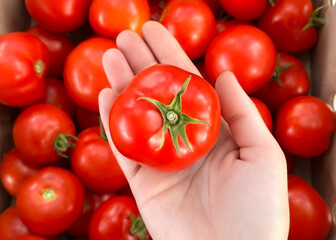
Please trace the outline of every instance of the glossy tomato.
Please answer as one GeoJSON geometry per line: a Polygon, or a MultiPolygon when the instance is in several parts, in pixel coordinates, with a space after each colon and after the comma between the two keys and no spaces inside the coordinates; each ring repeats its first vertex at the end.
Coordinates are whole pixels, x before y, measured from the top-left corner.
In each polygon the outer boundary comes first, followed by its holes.
{"type": "Polygon", "coordinates": [[[265,11],[267,4],[267,0],[233,0],[235,1],[229,0],[219,0],[220,3],[224,10],[231,16],[236,19],[248,21],[251,20],[258,18],[265,11]]]}
{"type": "Polygon", "coordinates": [[[70,32],[80,27],[85,21],[87,17],[90,5],[92,0],[59,0],[55,1],[45,0],[25,0],[25,4],[28,11],[31,16],[42,28],[51,32],[61,33],[65,33],[70,32]]]}
{"type": "Polygon", "coordinates": [[[105,202],[98,208],[94,214],[90,223],[89,230],[89,238],[96,240],[124,239],[130,240],[151,239],[144,224],[139,214],[138,208],[134,199],[124,196],[116,196],[111,198],[105,202]]]}
{"type": "Polygon", "coordinates": [[[116,37],[122,31],[127,29],[135,31],[141,35],[141,31],[142,25],[150,19],[150,10],[149,5],[147,0],[112,0],[114,1],[106,0],[93,0],[93,1],[90,7],[89,16],[89,20],[91,25],[95,32],[96,32],[100,35],[108,37],[116,37]]]}
{"type": "Polygon", "coordinates": [[[325,201],[313,187],[307,183],[304,179],[299,176],[295,175],[289,175],[288,180],[288,190],[290,214],[290,224],[289,235],[288,240],[325,240],[331,228],[332,223],[332,219],[331,214],[325,201]]]}
{"type": "Polygon", "coordinates": [[[22,32],[14,32],[1,35],[0,40],[0,104],[15,107],[22,107],[37,102],[45,93],[45,83],[44,79],[49,69],[50,57],[48,49],[42,41],[30,34],[22,32]]]}
{"type": "Polygon", "coordinates": [[[69,228],[81,214],[84,206],[84,189],[82,185],[75,175],[69,171],[58,167],[45,167],[36,173],[36,174],[25,181],[21,188],[17,198],[17,206],[20,218],[32,233],[43,235],[54,235],[62,232],[69,228]]]}
{"type": "Polygon", "coordinates": [[[119,190],[127,184],[127,181],[114,155],[106,138],[105,134],[99,126],[89,128],[81,132],[77,137],[76,146],[72,149],[70,157],[72,169],[73,171],[78,177],[86,188],[99,193],[105,193],[119,190]]]}
{"type": "Polygon", "coordinates": [[[232,71],[236,76],[238,81],[247,94],[252,94],[258,90],[270,80],[276,67],[276,50],[270,38],[263,32],[255,27],[246,25],[239,25],[230,28],[217,35],[210,45],[205,56],[205,64],[207,72],[209,76],[209,80],[214,86],[218,76],[225,71],[232,71]]]}
{"type": "Polygon", "coordinates": [[[286,151],[296,156],[305,157],[313,157],[319,155],[328,149],[331,137],[334,132],[334,121],[335,119],[334,114],[330,107],[323,100],[313,96],[301,96],[292,99],[282,105],[276,115],[274,134],[277,140],[282,148],[286,151]]]}
{"type": "Polygon", "coordinates": [[[102,89],[110,86],[104,71],[102,63],[102,57],[106,50],[117,47],[115,41],[111,39],[100,37],[93,37],[81,42],[68,56],[65,63],[64,72],[64,80],[66,88],[70,96],[77,105],[90,110],[98,112],[98,97],[99,93],[102,89]]]}
{"type": "Polygon", "coordinates": [[[209,6],[202,0],[180,0],[176,1],[169,1],[165,7],[159,20],[177,40],[190,59],[193,60],[200,58],[204,55],[208,46],[216,34],[216,20],[209,6]]]}
{"type": "Polygon", "coordinates": [[[45,30],[38,26],[33,26],[26,31],[35,36],[41,40],[47,47],[50,53],[50,67],[48,72],[48,76],[61,77],[63,76],[63,71],[65,60],[67,56],[72,50],[76,46],[72,42],[66,35],[60,34],[51,33],[45,30]]]}
{"type": "Polygon", "coordinates": [[[13,127],[13,135],[14,143],[17,149],[22,155],[27,162],[40,166],[54,163],[60,159],[66,152],[68,148],[73,146],[72,140],[75,133],[75,126],[71,118],[64,111],[53,105],[47,104],[36,104],[23,111],[17,118],[13,127]]]}
{"type": "Polygon", "coordinates": [[[274,43],[278,51],[288,53],[297,53],[305,51],[313,47],[317,40],[317,29],[312,25],[307,28],[304,27],[311,21],[313,23],[320,20],[317,18],[311,19],[314,8],[312,0],[278,0],[273,7],[269,5],[261,17],[258,18],[257,25],[260,28],[270,36],[274,43]]]}
{"type": "Polygon", "coordinates": [[[271,133],[273,130],[273,121],[271,113],[266,105],[260,100],[256,98],[252,97],[250,97],[250,98],[257,108],[259,113],[263,120],[265,124],[271,133]]]}
{"type": "Polygon", "coordinates": [[[130,84],[115,101],[111,109],[109,119],[111,136],[116,147],[123,155],[140,163],[162,171],[175,171],[183,169],[191,165],[210,150],[215,142],[219,133],[221,114],[219,100],[215,91],[209,83],[198,76],[173,66],[159,64],[148,68],[137,74],[130,84]]]}
{"type": "Polygon", "coordinates": [[[278,56],[277,66],[273,76],[271,80],[267,83],[259,90],[254,94],[255,97],[263,101],[268,107],[272,113],[276,112],[282,104],[295,97],[299,96],[308,95],[310,88],[310,79],[303,63],[297,58],[291,55],[283,53],[279,53],[278,56]]]}

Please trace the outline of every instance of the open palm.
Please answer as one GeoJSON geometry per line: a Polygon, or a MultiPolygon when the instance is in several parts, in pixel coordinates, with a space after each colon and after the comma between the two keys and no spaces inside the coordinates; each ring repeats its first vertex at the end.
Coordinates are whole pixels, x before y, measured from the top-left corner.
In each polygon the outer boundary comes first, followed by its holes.
{"type": "Polygon", "coordinates": [[[289,220],[286,163],[283,153],[272,135],[264,124],[256,108],[239,85],[233,74],[229,72],[222,73],[217,80],[216,88],[221,104],[223,120],[220,133],[216,143],[209,153],[185,170],[169,173],[162,173],[140,165],[123,156],[116,150],[109,134],[108,115],[114,100],[138,72],[147,67],[160,63],[174,65],[196,74],[200,75],[197,69],[183,51],[177,42],[164,27],[157,22],[151,21],[143,25],[143,39],[134,32],[130,31],[123,31],[117,38],[118,49],[111,49],[106,52],[103,59],[104,68],[113,89],[105,89],[100,93],[99,100],[101,118],[112,149],[129,183],[145,223],[154,240],[165,240],[176,239],[181,240],[216,239],[240,240],[249,239],[282,240],[287,239],[289,220]]]}

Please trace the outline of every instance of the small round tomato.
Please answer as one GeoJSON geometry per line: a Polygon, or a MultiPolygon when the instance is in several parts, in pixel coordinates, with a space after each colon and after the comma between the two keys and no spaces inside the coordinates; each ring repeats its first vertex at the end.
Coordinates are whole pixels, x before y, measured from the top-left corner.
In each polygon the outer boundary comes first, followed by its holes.
{"type": "Polygon", "coordinates": [[[89,16],[89,20],[91,25],[95,32],[103,36],[116,38],[118,34],[122,31],[127,29],[135,31],[141,35],[141,31],[142,25],[150,19],[150,10],[149,5],[147,0],[112,0],[114,1],[106,0],[93,0],[93,1],[90,7],[89,16]]]}
{"type": "Polygon", "coordinates": [[[21,188],[17,198],[17,205],[19,216],[31,232],[36,234],[48,236],[58,234],[69,228],[81,214],[84,206],[84,189],[82,185],[75,175],[69,171],[58,167],[45,167],[36,173],[36,174],[25,181],[21,188]]]}
{"type": "Polygon", "coordinates": [[[266,105],[260,100],[256,98],[252,97],[249,98],[253,101],[253,102],[257,108],[265,124],[269,130],[271,133],[273,129],[273,121],[271,113],[266,105]]]}
{"type": "Polygon", "coordinates": [[[113,104],[109,116],[109,122],[113,141],[117,149],[125,156],[141,164],[163,171],[175,171],[183,169],[191,165],[211,149],[217,138],[220,126],[221,111],[218,97],[213,87],[203,78],[171,65],[158,64],[143,70],[134,77],[130,84],[118,97],[113,104]]]}
{"type": "Polygon", "coordinates": [[[54,163],[59,160],[65,153],[68,148],[73,146],[73,142],[68,139],[73,139],[75,134],[75,126],[71,118],[64,111],[53,105],[47,104],[36,104],[23,111],[17,118],[13,127],[13,137],[14,143],[17,149],[22,155],[26,162],[40,166],[54,163]]]}
{"type": "Polygon", "coordinates": [[[44,79],[49,69],[50,57],[48,49],[43,42],[31,34],[22,32],[14,32],[1,35],[0,40],[0,103],[12,107],[20,107],[32,104],[38,101],[45,93],[45,83],[44,79]]]}
{"type": "Polygon", "coordinates": [[[25,0],[25,4],[28,11],[32,18],[44,29],[50,31],[48,32],[65,33],[70,32],[80,27],[85,21],[87,17],[90,5],[92,0],[59,0],[55,1],[45,0],[25,0]]]}
{"type": "Polygon", "coordinates": [[[70,159],[73,172],[76,174],[86,188],[94,192],[103,193],[119,190],[127,184],[127,181],[124,174],[119,165],[114,155],[106,138],[105,134],[99,126],[89,128],[81,132],[77,137],[76,146],[71,151],[70,159]]]}
{"type": "Polygon", "coordinates": [[[205,54],[208,46],[216,34],[216,20],[209,6],[203,0],[186,0],[182,1],[169,1],[165,7],[159,20],[177,40],[190,59],[193,60],[200,58],[205,54]]]}
{"type": "Polygon", "coordinates": [[[289,198],[290,220],[290,226],[288,240],[323,240],[327,237],[332,225],[332,217],[328,207],[326,203],[319,193],[301,177],[296,175],[288,175],[288,194],[289,198]]]}
{"type": "Polygon", "coordinates": [[[267,0],[233,0],[235,1],[229,0],[219,0],[220,3],[224,10],[231,16],[236,19],[243,20],[247,21],[255,19],[262,15],[262,14],[265,10],[267,5],[267,0]]]}
{"type": "Polygon", "coordinates": [[[48,76],[61,77],[63,76],[63,71],[65,60],[67,56],[72,50],[75,47],[71,40],[65,35],[52,33],[46,31],[38,26],[35,26],[28,29],[27,32],[35,36],[41,40],[47,47],[50,53],[50,68],[48,72],[48,76]]]}
{"type": "Polygon", "coordinates": [[[96,240],[124,239],[133,240],[145,239],[149,239],[149,235],[143,222],[141,217],[137,206],[135,200],[129,197],[123,196],[116,196],[111,198],[102,204],[96,211],[92,217],[89,228],[89,238],[96,240]]]}
{"type": "Polygon", "coordinates": [[[295,97],[299,96],[308,95],[310,88],[310,79],[303,63],[297,58],[293,56],[283,53],[278,53],[278,59],[277,66],[273,76],[271,80],[267,83],[259,90],[254,94],[255,97],[263,101],[268,107],[272,113],[276,112],[282,104],[295,97]]]}
{"type": "Polygon", "coordinates": [[[313,96],[300,96],[292,99],[282,105],[276,115],[274,134],[281,147],[286,151],[296,156],[305,157],[314,157],[321,154],[329,148],[331,135],[334,133],[334,121],[335,119],[334,114],[330,107],[323,100],[313,96]]]}
{"type": "Polygon", "coordinates": [[[109,83],[103,68],[102,61],[102,57],[106,50],[117,47],[115,41],[111,39],[100,37],[93,37],[81,42],[67,57],[64,68],[64,80],[66,88],[70,96],[77,105],[90,110],[98,112],[98,96],[100,91],[104,88],[110,87],[109,83]]]}
{"type": "Polygon", "coordinates": [[[1,182],[5,188],[12,196],[16,197],[22,184],[27,178],[35,174],[40,168],[25,162],[18,150],[14,148],[8,152],[4,157],[0,163],[0,172],[1,182]]]}

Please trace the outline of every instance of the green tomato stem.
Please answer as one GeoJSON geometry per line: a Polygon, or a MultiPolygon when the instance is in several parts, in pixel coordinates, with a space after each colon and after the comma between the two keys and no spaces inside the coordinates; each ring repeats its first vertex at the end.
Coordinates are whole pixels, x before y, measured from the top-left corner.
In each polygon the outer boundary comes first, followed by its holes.
{"type": "Polygon", "coordinates": [[[136,218],[134,215],[132,215],[130,216],[132,225],[131,226],[130,231],[131,235],[135,236],[140,239],[148,239],[147,230],[146,226],[145,225],[141,216],[139,215],[140,216],[136,218]]]}
{"type": "Polygon", "coordinates": [[[55,139],[53,144],[56,151],[59,156],[67,158],[69,157],[65,154],[64,153],[70,148],[76,147],[74,142],[67,140],[70,139],[77,140],[77,137],[73,136],[74,135],[64,134],[59,134],[55,139]]]}

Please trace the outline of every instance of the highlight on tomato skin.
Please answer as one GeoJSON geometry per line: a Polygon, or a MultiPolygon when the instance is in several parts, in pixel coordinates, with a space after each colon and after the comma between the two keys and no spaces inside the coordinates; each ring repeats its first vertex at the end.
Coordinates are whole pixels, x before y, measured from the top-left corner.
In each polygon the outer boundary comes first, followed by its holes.
{"type": "Polygon", "coordinates": [[[109,119],[111,136],[116,147],[125,156],[142,164],[160,171],[168,172],[181,170],[191,165],[211,149],[217,138],[220,126],[221,111],[218,97],[213,87],[205,80],[198,76],[176,67],[170,65],[158,64],[144,70],[135,76],[128,87],[118,96],[111,109],[109,119]]]}

